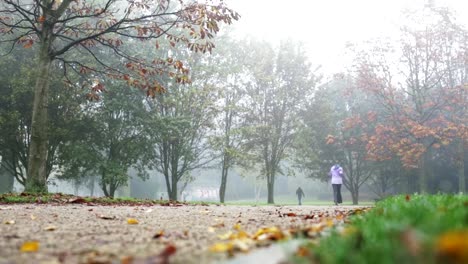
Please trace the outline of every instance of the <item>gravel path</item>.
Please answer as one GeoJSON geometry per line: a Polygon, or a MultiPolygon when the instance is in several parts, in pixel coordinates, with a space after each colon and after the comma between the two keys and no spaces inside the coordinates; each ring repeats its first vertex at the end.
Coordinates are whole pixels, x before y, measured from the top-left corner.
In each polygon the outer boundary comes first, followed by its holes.
{"type": "Polygon", "coordinates": [[[206,263],[221,262],[227,259],[226,253],[211,253],[208,248],[221,240],[218,236],[232,230],[234,225],[239,224],[244,231],[253,234],[260,228],[276,226],[282,229],[303,227],[319,221],[325,217],[329,218],[356,208],[351,206],[332,207],[328,206],[221,206],[214,205],[206,206],[185,205],[181,206],[88,206],[84,204],[55,205],[47,204],[29,204],[25,205],[0,205],[0,263],[162,263],[166,261],[158,256],[165,250],[176,248],[176,253],[170,257],[170,263],[206,263]],[[28,241],[39,241],[39,249],[35,252],[21,252],[21,246],[28,241]],[[129,224],[129,219],[136,219],[138,224],[129,224]]]}

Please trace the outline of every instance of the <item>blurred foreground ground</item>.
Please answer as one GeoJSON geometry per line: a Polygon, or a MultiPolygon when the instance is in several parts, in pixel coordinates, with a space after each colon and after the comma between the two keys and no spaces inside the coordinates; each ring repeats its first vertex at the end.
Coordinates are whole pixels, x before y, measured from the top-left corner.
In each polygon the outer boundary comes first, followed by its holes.
{"type": "MultiPolygon", "coordinates": [[[[16,204],[12,205],[0,205],[0,263],[158,263],[199,263],[222,262],[229,259],[226,252],[213,252],[208,249],[221,241],[221,237],[236,228],[254,235],[261,227],[277,227],[283,230],[303,228],[330,219],[344,220],[342,216],[360,207],[352,206],[261,206],[183,205],[179,204],[142,206],[111,206],[76,204],[59,205],[47,204],[16,204]],[[28,240],[33,242],[28,249],[28,240]],[[168,259],[165,255],[171,255],[168,259]]],[[[256,253],[252,248],[248,253],[235,253],[234,259],[242,255],[256,253]]],[[[268,263],[273,260],[268,260],[262,264],[268,263]]]]}

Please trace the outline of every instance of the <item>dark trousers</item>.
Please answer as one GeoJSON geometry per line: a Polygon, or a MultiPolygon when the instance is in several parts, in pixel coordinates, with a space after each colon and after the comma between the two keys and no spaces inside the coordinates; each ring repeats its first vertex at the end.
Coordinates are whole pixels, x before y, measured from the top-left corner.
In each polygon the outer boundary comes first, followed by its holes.
{"type": "Polygon", "coordinates": [[[342,203],[341,186],[341,184],[332,184],[333,189],[333,193],[334,201],[335,204],[342,203]]]}
{"type": "Polygon", "coordinates": [[[299,195],[298,198],[298,202],[300,206],[302,203],[301,204],[302,196],[299,195]]]}

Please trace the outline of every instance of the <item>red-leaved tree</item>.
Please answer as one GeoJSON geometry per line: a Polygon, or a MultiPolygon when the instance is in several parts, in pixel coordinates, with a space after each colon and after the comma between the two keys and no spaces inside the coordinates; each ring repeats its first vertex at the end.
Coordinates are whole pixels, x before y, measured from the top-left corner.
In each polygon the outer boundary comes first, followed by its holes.
{"type": "MultiPolygon", "coordinates": [[[[435,18],[422,27],[414,29],[404,28],[401,35],[401,42],[397,49],[400,56],[398,62],[394,64],[385,59],[390,52],[382,49],[377,52],[359,57],[357,71],[357,81],[361,89],[373,95],[384,110],[380,118],[381,122],[376,126],[374,135],[370,137],[367,148],[369,157],[375,160],[383,160],[388,159],[395,155],[399,157],[405,167],[418,169],[419,188],[421,192],[428,192],[428,178],[427,164],[430,160],[430,150],[436,150],[454,143],[461,144],[461,152],[457,155],[463,155],[468,138],[467,125],[468,121],[466,113],[468,80],[467,72],[468,66],[466,41],[467,32],[452,22],[450,15],[446,10],[428,10],[435,18]]],[[[464,191],[464,173],[462,169],[459,176],[460,184],[460,191],[464,191]]]]}

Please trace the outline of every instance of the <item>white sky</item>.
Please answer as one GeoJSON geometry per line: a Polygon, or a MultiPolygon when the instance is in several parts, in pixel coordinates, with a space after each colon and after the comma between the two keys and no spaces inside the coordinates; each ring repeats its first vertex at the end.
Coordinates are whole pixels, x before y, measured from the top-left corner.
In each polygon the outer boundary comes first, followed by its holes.
{"type": "MultiPolygon", "coordinates": [[[[281,40],[290,38],[304,42],[308,49],[310,60],[314,65],[323,65],[322,72],[327,73],[336,72],[342,70],[345,63],[344,56],[346,42],[359,42],[378,37],[395,35],[399,27],[398,23],[401,10],[405,8],[422,8],[427,0],[227,0],[228,5],[241,14],[241,20],[234,22],[237,34],[242,35],[249,35],[268,40],[276,44],[281,40]]],[[[448,6],[458,14],[460,18],[457,22],[464,23],[468,28],[468,0],[434,0],[436,6],[448,6]]]]}

